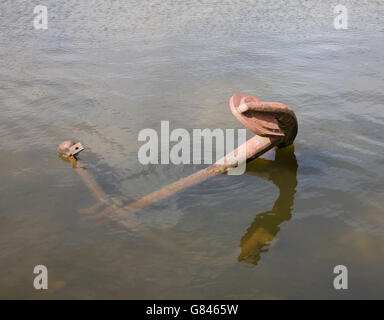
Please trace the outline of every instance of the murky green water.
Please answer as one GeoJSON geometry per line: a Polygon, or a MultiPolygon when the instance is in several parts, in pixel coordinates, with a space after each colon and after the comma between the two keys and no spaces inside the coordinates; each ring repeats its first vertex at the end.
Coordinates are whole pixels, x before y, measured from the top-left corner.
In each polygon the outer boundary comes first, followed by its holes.
{"type": "Polygon", "coordinates": [[[384,298],[384,232],[383,190],[384,74],[384,1],[342,1],[349,11],[349,30],[334,30],[333,23],[335,1],[81,1],[48,1],[49,30],[33,30],[33,8],[39,1],[1,1],[0,9],[0,298],[134,298],[139,299],[218,298],[250,299],[267,298],[384,298]],[[138,212],[135,217],[141,228],[129,228],[97,214],[96,200],[70,165],[58,158],[55,152],[58,143],[67,139],[79,140],[88,148],[80,156],[107,195],[124,198],[127,203],[197,170],[198,166],[155,165],[142,166],[137,159],[138,133],[143,128],[160,129],[160,120],[169,120],[172,128],[242,128],[229,111],[228,99],[235,92],[255,94],[265,101],[280,101],[294,108],[299,122],[299,131],[294,148],[279,150],[273,160],[258,159],[248,166],[247,174],[236,176],[221,175],[138,212]],[[47,265],[49,272],[49,289],[43,292],[33,289],[33,267],[39,264],[47,265]],[[333,267],[340,264],[347,266],[349,273],[349,290],[337,291],[333,288],[333,267]]]}

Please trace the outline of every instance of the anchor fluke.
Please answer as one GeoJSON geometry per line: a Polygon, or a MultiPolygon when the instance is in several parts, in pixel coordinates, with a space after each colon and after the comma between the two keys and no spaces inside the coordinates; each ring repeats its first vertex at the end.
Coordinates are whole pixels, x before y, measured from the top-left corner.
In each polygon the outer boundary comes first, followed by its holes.
{"type": "Polygon", "coordinates": [[[262,102],[258,97],[249,95],[236,93],[230,98],[230,107],[233,114],[245,127],[257,135],[265,137],[270,137],[274,139],[277,146],[280,147],[285,147],[292,144],[297,134],[298,128],[297,119],[293,110],[284,104],[276,102],[262,102]]]}

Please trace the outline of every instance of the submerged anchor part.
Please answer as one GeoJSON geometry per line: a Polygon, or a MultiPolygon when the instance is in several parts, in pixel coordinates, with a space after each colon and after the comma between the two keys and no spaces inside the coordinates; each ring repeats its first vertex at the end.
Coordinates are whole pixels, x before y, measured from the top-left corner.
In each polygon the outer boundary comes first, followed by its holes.
{"type": "MultiPolygon", "coordinates": [[[[287,106],[281,103],[273,102],[263,102],[254,96],[243,94],[236,94],[231,97],[229,102],[232,113],[242,124],[256,135],[245,142],[246,153],[245,158],[247,162],[258,157],[274,147],[282,148],[292,144],[297,134],[298,128],[297,120],[293,111],[287,106]]],[[[118,209],[119,213],[133,212],[162,200],[176,193],[210,178],[222,172],[219,168],[223,168],[223,164],[228,168],[233,167],[233,158],[244,148],[243,144],[212,165],[189,176],[181,179],[145,196],[134,202],[118,209]]],[[[80,171],[79,174],[96,197],[103,202],[105,202],[106,196],[90,176],[80,171]]],[[[80,143],[76,144],[70,141],[65,141],[59,145],[58,150],[59,154],[69,157],[76,155],[73,152],[77,151],[76,146],[81,147],[79,152],[84,149],[80,143]]],[[[106,207],[102,213],[107,215],[113,213],[117,209],[115,205],[106,207]]]]}
{"type": "MultiPolygon", "coordinates": [[[[85,149],[80,142],[76,143],[70,140],[66,140],[59,144],[57,151],[58,155],[63,159],[72,163],[73,168],[86,169],[86,167],[77,159],[76,155],[85,149]]],[[[108,197],[101,188],[96,182],[92,175],[87,172],[87,170],[76,170],[76,171],[91,192],[99,201],[104,203],[108,201],[108,197]]]]}

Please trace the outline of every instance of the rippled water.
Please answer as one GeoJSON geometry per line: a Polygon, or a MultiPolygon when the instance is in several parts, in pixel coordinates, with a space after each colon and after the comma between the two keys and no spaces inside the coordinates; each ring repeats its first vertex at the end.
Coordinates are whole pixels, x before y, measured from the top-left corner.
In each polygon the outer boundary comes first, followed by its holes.
{"type": "Polygon", "coordinates": [[[0,151],[0,298],[230,298],[239,299],[276,298],[383,298],[384,230],[383,190],[384,74],[384,1],[342,1],[349,11],[349,30],[335,30],[333,24],[335,1],[119,1],[48,1],[49,30],[33,30],[33,8],[39,1],[2,1],[0,5],[0,151]],[[229,111],[228,99],[235,92],[255,94],[265,101],[280,101],[294,108],[299,122],[299,131],[294,148],[280,149],[273,160],[258,159],[248,165],[247,174],[239,176],[221,175],[138,212],[135,216],[139,228],[130,228],[99,214],[95,199],[71,166],[58,158],[55,152],[58,143],[67,139],[79,140],[87,147],[81,158],[102,189],[111,197],[117,197],[128,203],[197,170],[197,166],[156,165],[144,166],[137,161],[138,133],[143,128],[160,129],[160,120],[169,120],[172,128],[242,128],[229,111]],[[42,292],[33,289],[33,266],[45,264],[49,271],[49,290],[42,292]],[[333,267],[340,264],[348,266],[349,290],[333,290],[333,267]]]}

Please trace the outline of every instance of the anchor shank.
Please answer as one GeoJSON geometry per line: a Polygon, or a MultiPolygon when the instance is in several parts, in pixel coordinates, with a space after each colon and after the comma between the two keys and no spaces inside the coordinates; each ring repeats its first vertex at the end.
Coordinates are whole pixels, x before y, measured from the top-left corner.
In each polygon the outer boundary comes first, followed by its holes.
{"type": "Polygon", "coordinates": [[[84,165],[78,161],[77,160],[77,164],[78,168],[76,170],[77,173],[91,192],[94,197],[99,201],[104,203],[108,201],[108,196],[97,183],[92,175],[88,173],[88,171],[81,168],[84,165]]]}
{"type": "MultiPolygon", "coordinates": [[[[123,210],[130,212],[134,212],[162,200],[179,192],[202,182],[217,175],[221,171],[216,170],[218,163],[222,168],[224,162],[224,167],[228,168],[232,166],[233,156],[238,154],[238,153],[244,146],[242,145],[212,165],[208,167],[168,185],[141,198],[138,200],[124,207],[123,210]]],[[[245,142],[246,146],[246,161],[253,160],[266,152],[275,146],[279,140],[274,138],[255,136],[245,142]]],[[[107,208],[104,213],[107,213],[107,208]]]]}

